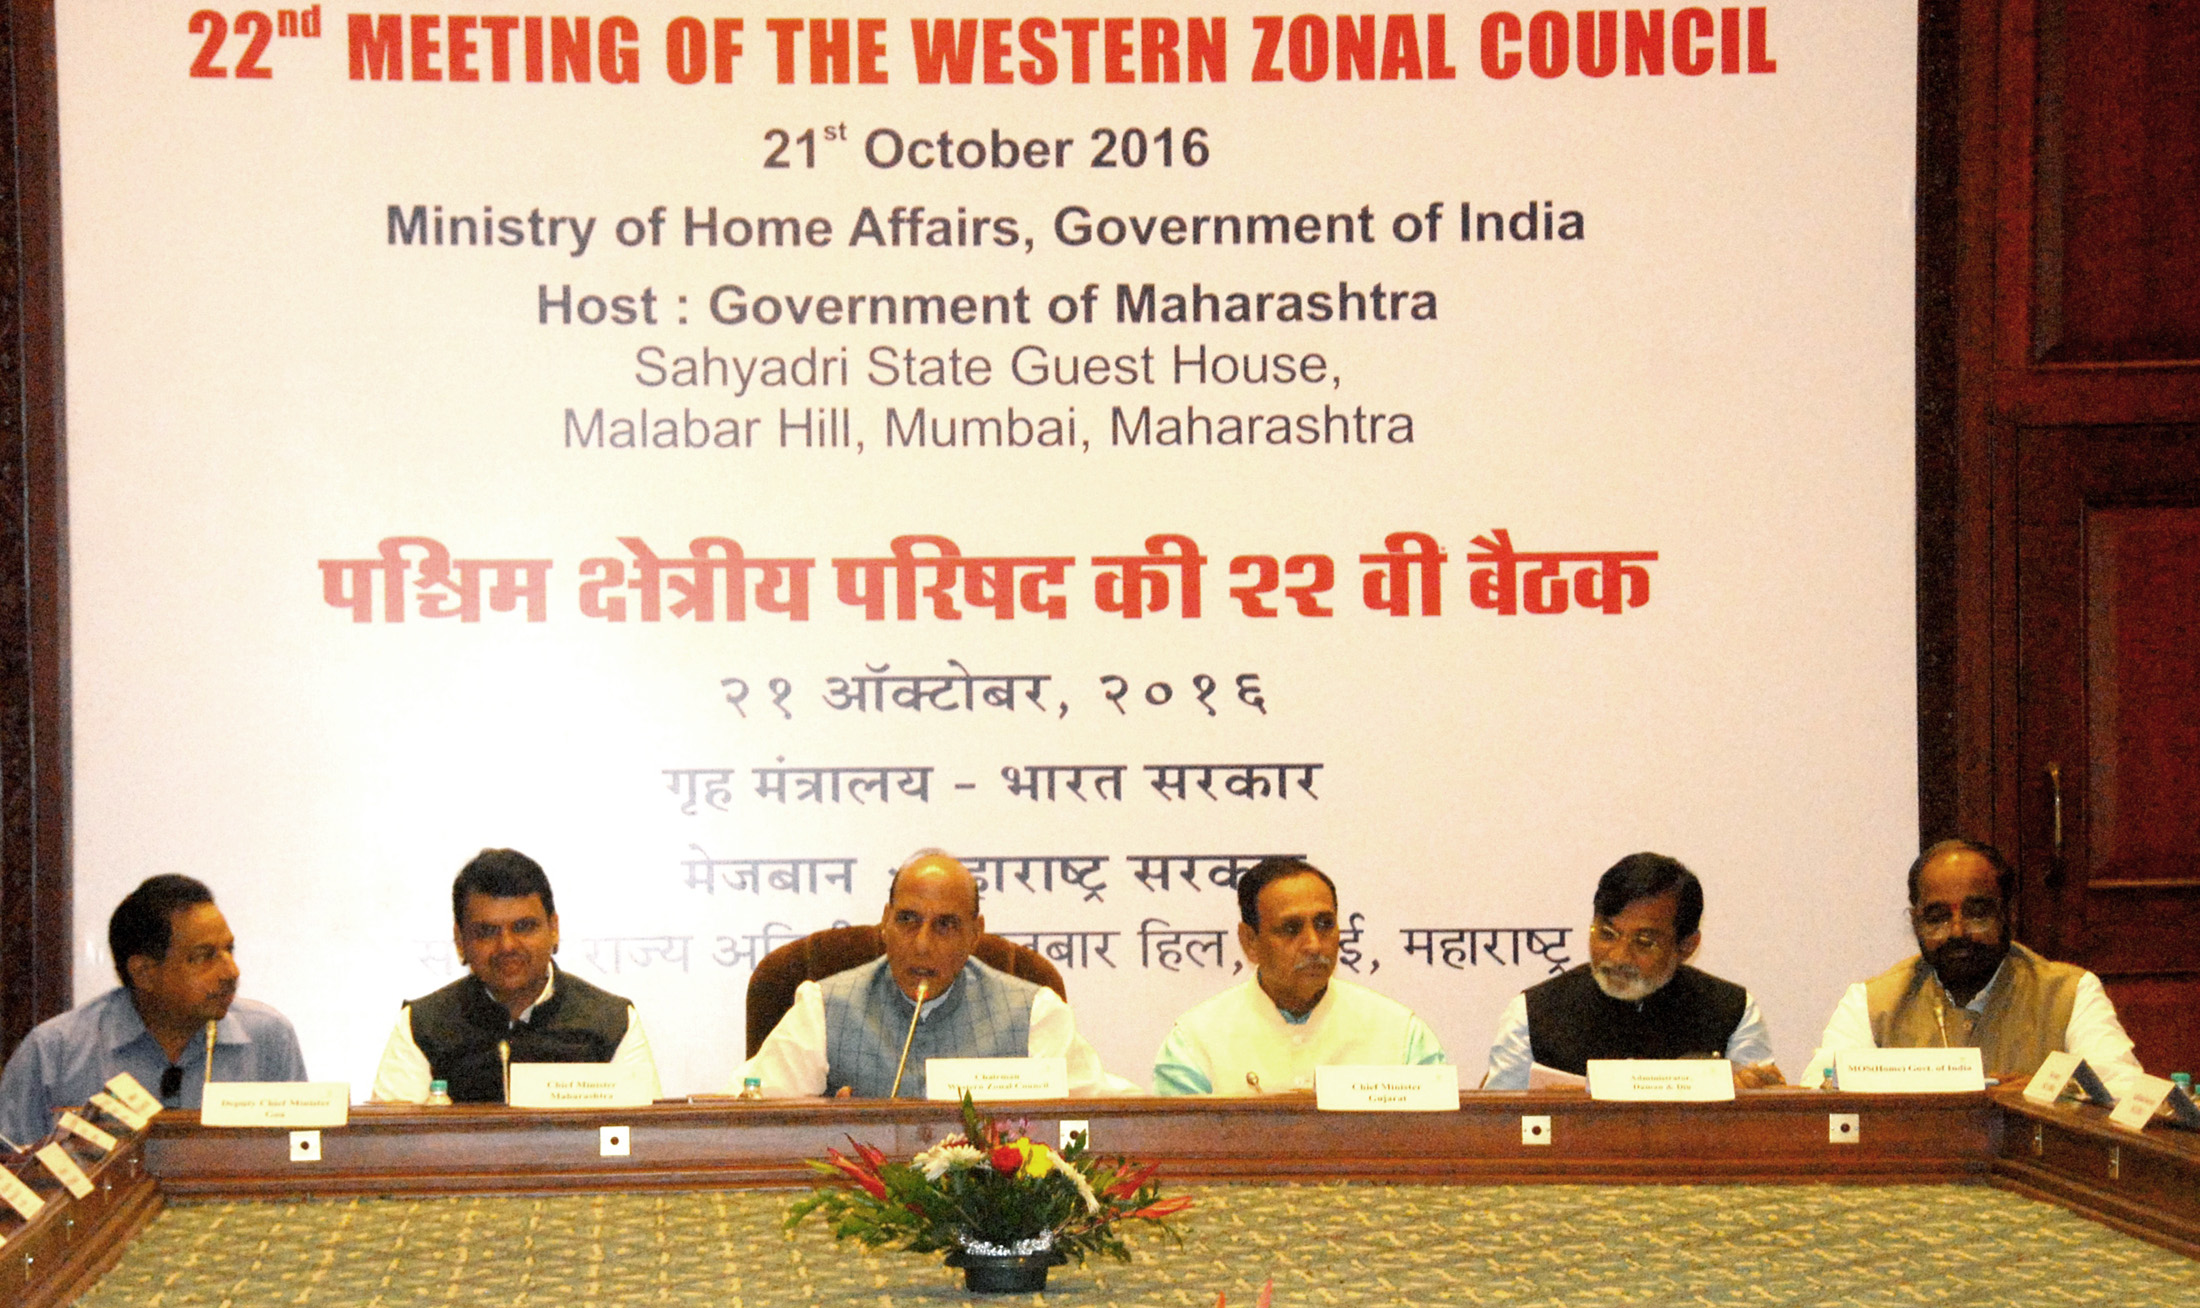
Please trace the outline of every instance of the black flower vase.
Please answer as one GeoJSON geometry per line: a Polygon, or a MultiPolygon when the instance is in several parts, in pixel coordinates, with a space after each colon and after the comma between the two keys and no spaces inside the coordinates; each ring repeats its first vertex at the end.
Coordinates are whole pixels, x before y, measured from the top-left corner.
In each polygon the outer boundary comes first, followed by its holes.
{"type": "Polygon", "coordinates": [[[1049,1267],[1067,1261],[1064,1254],[1051,1250],[1027,1255],[975,1253],[965,1249],[955,1249],[945,1257],[945,1265],[963,1269],[966,1289],[975,1293],[1029,1293],[1045,1289],[1049,1267]]]}

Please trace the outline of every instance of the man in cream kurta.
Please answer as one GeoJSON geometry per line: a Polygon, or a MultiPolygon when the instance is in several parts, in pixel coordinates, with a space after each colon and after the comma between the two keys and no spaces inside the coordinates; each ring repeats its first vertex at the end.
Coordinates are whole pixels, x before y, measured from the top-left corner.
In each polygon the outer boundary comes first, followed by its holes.
{"type": "Polygon", "coordinates": [[[1332,977],[1339,952],[1335,887],[1326,875],[1301,860],[1274,858],[1250,868],[1238,882],[1241,946],[1256,968],[1254,978],[1207,1000],[1180,1017],[1156,1057],[1154,1093],[1241,1095],[1313,1089],[1316,1066],[1345,1064],[1389,1065],[1443,1063],[1447,1060],[1432,1031],[1406,1007],[1364,988],[1332,977]]]}
{"type": "Polygon", "coordinates": [[[1824,1053],[1885,1047],[1977,1047],[1988,1076],[2027,1079],[2051,1051],[2064,1050],[2085,1058],[2114,1094],[2122,1095],[2143,1071],[2106,991],[2095,974],[2073,965],[2048,960],[2010,939],[2007,905],[2016,877],[2004,858],[1989,845],[1950,839],[1927,849],[1909,869],[1911,919],[1921,953],[1874,979],[1849,986],[1820,1039],[1824,1053]]]}

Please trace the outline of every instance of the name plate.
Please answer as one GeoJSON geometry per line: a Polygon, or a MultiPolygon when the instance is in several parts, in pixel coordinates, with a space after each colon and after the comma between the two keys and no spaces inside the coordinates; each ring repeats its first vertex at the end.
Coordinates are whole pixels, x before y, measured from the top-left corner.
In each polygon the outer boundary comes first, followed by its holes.
{"type": "Polygon", "coordinates": [[[1460,1106],[1457,1067],[1440,1065],[1346,1065],[1320,1066],[1315,1069],[1317,1108],[1322,1111],[1367,1112],[1396,1111],[1458,1111],[1460,1106]]]}
{"type": "Polygon", "coordinates": [[[2162,1107],[2168,1105],[2172,1119],[2187,1127],[2200,1129],[2200,1108],[2188,1094],[2168,1079],[2142,1075],[2108,1118],[2112,1124],[2131,1131],[2141,1131],[2152,1121],[2162,1107]]]}
{"type": "Polygon", "coordinates": [[[1065,1058],[934,1058],[926,1060],[925,1073],[928,1100],[958,1100],[966,1089],[974,1101],[1065,1098],[1069,1096],[1065,1058]]]}
{"type": "Polygon", "coordinates": [[[582,1063],[516,1063],[509,1065],[510,1107],[542,1109],[625,1108],[646,1106],[652,1102],[652,1090],[643,1077],[624,1075],[610,1064],[582,1063]]]}
{"type": "Polygon", "coordinates": [[[2036,1104],[2052,1104],[2068,1092],[2073,1084],[2091,1101],[2102,1106],[2114,1105],[2115,1099],[2096,1072],[2079,1055],[2066,1051],[2056,1051],[2047,1056],[2024,1089],[2022,1098],[2036,1104]]]}
{"type": "Polygon", "coordinates": [[[347,1125],[350,1090],[348,1083],[260,1082],[217,1082],[206,1085],[201,1111],[201,1124],[212,1127],[336,1128],[347,1125]]]}
{"type": "Polygon", "coordinates": [[[1732,1101],[1735,1097],[1731,1062],[1725,1059],[1697,1059],[1645,1060],[1587,1060],[1587,1078],[1591,1099],[1625,1102],[1697,1102],[1732,1101]]]}
{"type": "Polygon", "coordinates": [[[1985,1090],[1981,1053],[1977,1048],[1924,1048],[1841,1051],[1835,1055],[1836,1077],[1841,1091],[1863,1093],[1945,1093],[1978,1092],[1985,1090]]]}
{"type": "Polygon", "coordinates": [[[129,1073],[123,1072],[117,1074],[105,1083],[106,1090],[114,1097],[130,1107],[144,1119],[148,1120],[165,1110],[162,1101],[153,1095],[129,1073]]]}
{"type": "Polygon", "coordinates": [[[36,1156],[51,1174],[76,1198],[82,1199],[92,1195],[94,1187],[82,1169],[59,1143],[45,1145],[36,1152],[36,1156]]]}
{"type": "Polygon", "coordinates": [[[0,1168],[0,1201],[4,1201],[26,1221],[35,1219],[45,1206],[44,1200],[6,1168],[0,1168]]]}
{"type": "Polygon", "coordinates": [[[89,1103],[121,1122],[131,1131],[143,1130],[150,1120],[150,1116],[139,1112],[115,1097],[104,1092],[91,1095],[89,1103]]]}
{"type": "Polygon", "coordinates": [[[62,1130],[75,1135],[105,1152],[112,1152],[118,1145],[116,1138],[107,1132],[85,1121],[73,1112],[65,1111],[59,1115],[58,1124],[62,1130]]]}

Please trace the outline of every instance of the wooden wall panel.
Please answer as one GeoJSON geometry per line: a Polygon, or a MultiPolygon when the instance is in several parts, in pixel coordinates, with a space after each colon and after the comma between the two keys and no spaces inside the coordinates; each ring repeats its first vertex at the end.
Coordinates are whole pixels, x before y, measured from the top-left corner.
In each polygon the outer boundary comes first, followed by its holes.
{"type": "Polygon", "coordinates": [[[2190,216],[2200,201],[2200,79],[2200,0],[2047,0],[2038,13],[2038,104],[2034,358],[2052,363],[2200,360],[2200,224],[2190,216]]]}
{"type": "Polygon", "coordinates": [[[2086,515],[2086,713],[2093,765],[2087,783],[2092,887],[2109,882],[2159,882],[2200,888],[2200,696],[2193,692],[2200,684],[2200,508],[2185,506],[2095,508],[2086,515]]]}
{"type": "Polygon", "coordinates": [[[8,93],[0,98],[0,139],[7,147],[7,163],[0,166],[0,1054],[6,1054],[38,1020],[68,1007],[72,998],[65,521],[59,244],[59,198],[50,2],[13,0],[0,14],[0,66],[8,93]]]}

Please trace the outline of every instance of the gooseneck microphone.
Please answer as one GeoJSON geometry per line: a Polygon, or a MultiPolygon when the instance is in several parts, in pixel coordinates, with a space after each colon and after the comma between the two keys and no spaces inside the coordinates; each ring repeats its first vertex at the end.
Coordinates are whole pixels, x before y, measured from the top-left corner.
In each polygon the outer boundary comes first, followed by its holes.
{"type": "Polygon", "coordinates": [[[889,1099],[897,1098],[916,1028],[928,990],[928,981],[920,980],[912,1017],[901,1053],[889,1099]]]}
{"type": "Polygon", "coordinates": [[[503,1090],[503,1100],[508,1105],[510,1101],[510,1044],[508,1040],[498,1042],[498,1049],[503,1090]]]}
{"type": "Polygon", "coordinates": [[[210,1019],[205,1026],[205,1064],[202,1070],[202,1104],[204,1097],[205,1087],[211,1083],[211,1072],[215,1053],[217,1033],[217,1021],[210,1019]]]}

